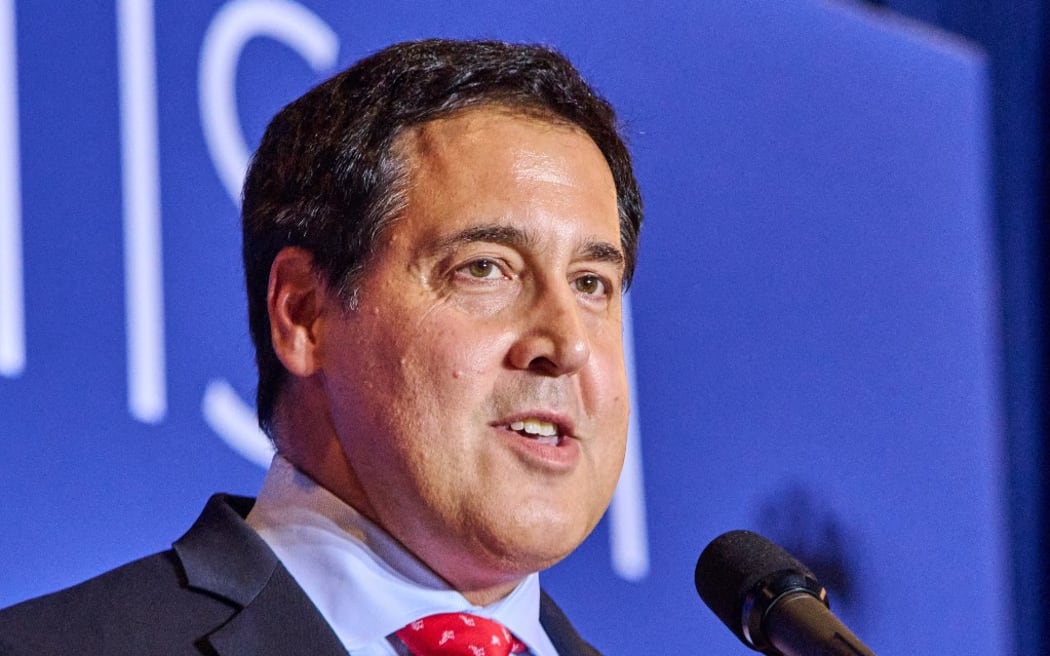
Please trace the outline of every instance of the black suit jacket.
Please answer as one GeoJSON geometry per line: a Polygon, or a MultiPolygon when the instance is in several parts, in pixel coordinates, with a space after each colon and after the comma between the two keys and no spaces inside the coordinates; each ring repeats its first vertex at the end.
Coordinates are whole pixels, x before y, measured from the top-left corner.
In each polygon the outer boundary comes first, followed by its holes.
{"type": "MultiPolygon", "coordinates": [[[[19,654],[145,656],[162,655],[202,655],[225,656],[274,655],[346,656],[344,649],[329,626],[265,542],[243,521],[254,501],[250,498],[214,495],[190,530],[167,551],[135,561],[71,588],[0,610],[0,656],[19,654]]],[[[544,592],[541,602],[541,622],[561,656],[595,656],[599,653],[582,640],[555,604],[544,592]]]]}

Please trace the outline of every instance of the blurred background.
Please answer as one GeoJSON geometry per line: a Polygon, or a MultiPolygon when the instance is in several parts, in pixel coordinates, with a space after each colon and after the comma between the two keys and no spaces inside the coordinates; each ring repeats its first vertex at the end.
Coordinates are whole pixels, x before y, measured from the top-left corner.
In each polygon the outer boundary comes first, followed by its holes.
{"type": "Polygon", "coordinates": [[[833,608],[878,654],[1048,654],[1047,403],[1048,46],[1047,1],[682,0],[656,3],[360,2],[281,0],[75,2],[0,0],[0,607],[49,592],[167,546],[189,526],[211,492],[255,493],[270,453],[253,420],[254,374],[239,263],[238,191],[246,160],[273,113],[313,85],[390,42],[434,36],[494,38],[550,44],[565,52],[620,112],[648,209],[627,325],[635,403],[629,457],[611,512],[579,551],[542,578],[581,631],[605,653],[749,653],[695,597],[692,567],[705,544],[724,531],[748,527],[778,541],[811,567],[829,589],[833,608]]]}

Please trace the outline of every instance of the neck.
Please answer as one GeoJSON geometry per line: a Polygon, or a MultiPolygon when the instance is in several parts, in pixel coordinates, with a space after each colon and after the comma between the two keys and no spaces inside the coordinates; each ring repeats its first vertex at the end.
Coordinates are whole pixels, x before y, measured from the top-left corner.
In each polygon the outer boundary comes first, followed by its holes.
{"type": "Polygon", "coordinates": [[[506,598],[525,577],[504,575],[496,578],[478,576],[479,570],[499,571],[503,568],[479,568],[477,562],[470,562],[464,549],[445,548],[444,553],[453,557],[441,557],[436,549],[434,553],[421,553],[407,545],[381,521],[358,482],[354,472],[333,430],[323,421],[318,426],[318,417],[327,417],[327,412],[319,412],[304,399],[292,399],[287,403],[279,403],[275,415],[275,438],[280,454],[300,471],[351,507],[393,539],[405,550],[461,594],[474,606],[485,606],[506,598]],[[457,554],[463,562],[456,560],[457,554]]]}

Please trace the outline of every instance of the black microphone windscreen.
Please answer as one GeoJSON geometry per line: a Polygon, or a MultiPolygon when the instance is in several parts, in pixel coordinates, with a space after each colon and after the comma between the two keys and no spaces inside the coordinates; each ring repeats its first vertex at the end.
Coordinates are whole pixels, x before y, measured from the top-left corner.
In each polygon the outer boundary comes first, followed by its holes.
{"type": "Polygon", "coordinates": [[[726,533],[716,538],[701,553],[695,569],[695,583],[698,594],[704,602],[745,644],[749,644],[743,633],[743,610],[746,598],[757,583],[775,573],[785,571],[793,571],[812,578],[813,574],[800,562],[779,546],[754,532],[738,530],[726,533]]]}

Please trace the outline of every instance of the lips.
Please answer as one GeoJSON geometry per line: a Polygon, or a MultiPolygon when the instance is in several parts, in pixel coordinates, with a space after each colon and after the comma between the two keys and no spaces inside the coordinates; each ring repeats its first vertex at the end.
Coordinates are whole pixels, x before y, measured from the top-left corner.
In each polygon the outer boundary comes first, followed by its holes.
{"type": "Polygon", "coordinates": [[[572,435],[572,430],[568,422],[560,418],[539,414],[523,414],[498,423],[497,425],[507,430],[514,432],[523,437],[541,444],[551,446],[557,446],[563,443],[564,439],[572,435]]]}
{"type": "Polygon", "coordinates": [[[581,455],[580,441],[575,434],[575,427],[568,415],[534,410],[529,410],[512,415],[489,424],[507,439],[501,442],[532,472],[547,475],[562,475],[575,471],[581,455]]]}

